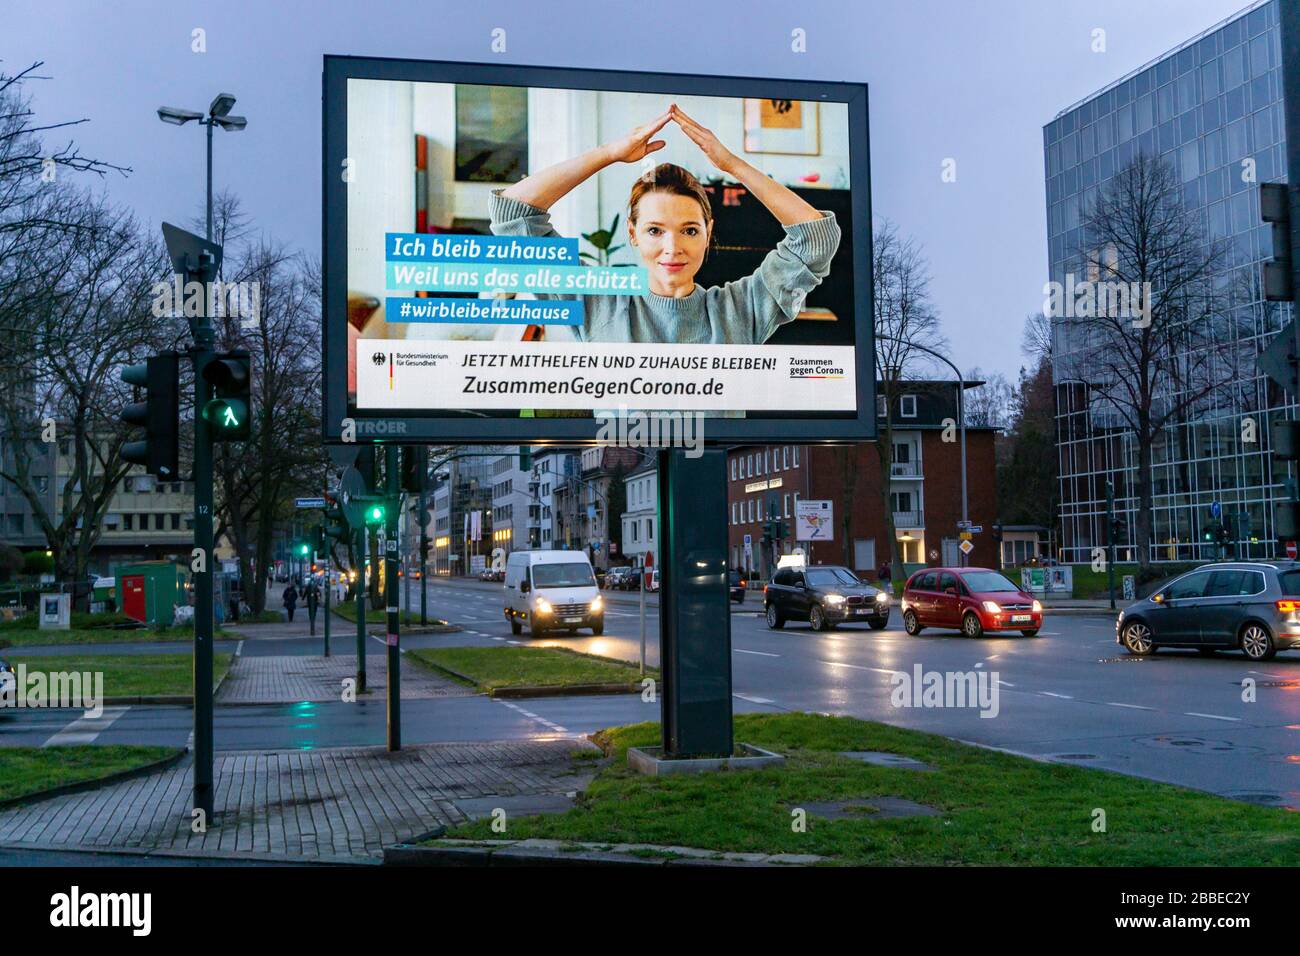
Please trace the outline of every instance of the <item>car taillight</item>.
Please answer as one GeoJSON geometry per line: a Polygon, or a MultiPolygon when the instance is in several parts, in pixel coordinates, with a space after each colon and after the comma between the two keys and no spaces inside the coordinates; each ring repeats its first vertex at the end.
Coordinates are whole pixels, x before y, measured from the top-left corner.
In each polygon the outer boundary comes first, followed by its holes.
{"type": "Polygon", "coordinates": [[[748,583],[744,580],[740,580],[738,585],[742,588],[746,588],[748,583]]]}
{"type": "Polygon", "coordinates": [[[1292,613],[1300,610],[1300,599],[1283,599],[1276,601],[1276,607],[1279,612],[1286,613],[1292,613]]]}
{"type": "Polygon", "coordinates": [[[768,587],[765,583],[762,590],[765,597],[768,587]]]}

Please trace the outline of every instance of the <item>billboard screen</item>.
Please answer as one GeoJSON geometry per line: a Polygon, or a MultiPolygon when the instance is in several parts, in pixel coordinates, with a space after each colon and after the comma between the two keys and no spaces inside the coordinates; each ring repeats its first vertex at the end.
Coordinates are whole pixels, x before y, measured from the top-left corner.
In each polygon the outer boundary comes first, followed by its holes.
{"type": "Polygon", "coordinates": [[[412,442],[593,441],[610,415],[695,415],[706,442],[872,439],[875,425],[866,85],[357,58],[330,56],[324,69],[324,391],[326,440],[379,438],[412,442]]]}

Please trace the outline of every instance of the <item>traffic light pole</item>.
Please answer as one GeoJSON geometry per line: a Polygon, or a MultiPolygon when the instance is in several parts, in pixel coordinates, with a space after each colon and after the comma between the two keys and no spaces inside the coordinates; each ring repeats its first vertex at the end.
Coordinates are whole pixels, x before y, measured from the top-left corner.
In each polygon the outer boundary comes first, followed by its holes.
{"type": "Polygon", "coordinates": [[[419,507],[418,518],[419,522],[420,582],[420,621],[422,626],[427,625],[427,548],[428,544],[426,528],[427,524],[427,517],[425,509],[426,495],[422,481],[418,502],[419,507]]]}
{"type": "Polygon", "coordinates": [[[195,638],[193,656],[194,734],[193,807],[203,811],[207,823],[211,823],[214,810],[213,763],[213,645],[214,635],[212,562],[213,558],[213,450],[210,424],[201,412],[213,395],[213,387],[203,373],[214,352],[215,333],[206,314],[194,327],[195,345],[193,351],[195,408],[194,485],[194,545],[200,556],[200,570],[194,572],[195,611],[194,618],[195,638]]]}
{"type": "Polygon", "coordinates": [[[366,689],[366,647],[365,618],[366,566],[365,559],[367,539],[367,530],[364,523],[356,533],[357,561],[356,606],[357,694],[364,693],[366,689]]]}
{"type": "Polygon", "coordinates": [[[330,600],[332,588],[332,574],[328,555],[324,561],[324,592],[323,657],[331,657],[330,644],[330,600]]]}
{"type": "Polygon", "coordinates": [[[1116,610],[1115,575],[1115,539],[1114,506],[1114,491],[1113,484],[1109,479],[1106,483],[1106,520],[1107,560],[1107,572],[1110,609],[1116,610]]]}
{"type": "Polygon", "coordinates": [[[385,548],[385,594],[387,621],[386,634],[387,666],[387,748],[390,752],[401,750],[399,621],[397,572],[398,568],[398,528],[400,516],[400,479],[398,461],[398,445],[391,444],[386,447],[385,473],[387,498],[385,515],[386,523],[385,548]]]}

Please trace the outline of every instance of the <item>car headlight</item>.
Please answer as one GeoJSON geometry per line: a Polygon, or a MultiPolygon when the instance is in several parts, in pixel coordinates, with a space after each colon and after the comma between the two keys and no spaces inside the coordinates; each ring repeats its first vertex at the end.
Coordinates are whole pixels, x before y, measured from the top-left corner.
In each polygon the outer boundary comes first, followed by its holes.
{"type": "Polygon", "coordinates": [[[845,600],[843,596],[838,594],[827,594],[824,599],[827,604],[834,605],[838,605],[843,604],[844,600],[845,600]]]}
{"type": "Polygon", "coordinates": [[[544,598],[539,597],[535,599],[534,605],[536,613],[545,614],[549,614],[553,611],[551,604],[544,598]]]}
{"type": "Polygon", "coordinates": [[[989,601],[982,602],[983,609],[987,612],[996,614],[997,613],[1001,613],[1001,607],[995,602],[989,601]]]}
{"type": "Polygon", "coordinates": [[[1033,613],[1041,613],[1043,609],[1041,603],[1037,600],[1032,601],[1032,609],[1033,613]]]}
{"type": "Polygon", "coordinates": [[[603,603],[602,597],[598,594],[590,604],[590,610],[594,612],[601,610],[603,603]]]}
{"type": "Polygon", "coordinates": [[[876,594],[875,600],[880,603],[888,603],[891,597],[885,592],[881,591],[876,594]]]}

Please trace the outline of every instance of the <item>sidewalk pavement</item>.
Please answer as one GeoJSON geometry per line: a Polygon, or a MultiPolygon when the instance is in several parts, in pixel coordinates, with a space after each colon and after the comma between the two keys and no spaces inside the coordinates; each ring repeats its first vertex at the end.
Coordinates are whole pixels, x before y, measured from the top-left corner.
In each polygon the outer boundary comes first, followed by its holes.
{"type": "Polygon", "coordinates": [[[440,825],[452,826],[503,808],[508,828],[511,817],[567,809],[595,775],[595,761],[574,759],[575,750],[596,748],[582,739],[409,746],[392,754],[381,748],[345,748],[308,751],[218,752],[215,761],[215,814],[205,833],[192,832],[190,760],[162,772],[94,790],[57,797],[0,813],[0,845],[16,848],[120,850],[177,855],[253,856],[311,862],[379,863],[385,845],[415,840],[440,825]]]}
{"type": "MultiPolygon", "coordinates": [[[[344,681],[356,677],[355,626],[343,618],[334,617],[331,633],[331,650],[344,650],[327,658],[320,654],[324,611],[317,618],[316,636],[310,636],[308,620],[295,614],[294,623],[238,624],[227,627],[252,646],[261,640],[310,644],[313,652],[301,654],[237,654],[214,702],[224,705],[338,701],[343,697],[344,681]]],[[[474,690],[404,658],[401,673],[401,694],[404,699],[426,699],[474,695],[474,690]]],[[[385,648],[368,639],[366,659],[368,697],[386,692],[387,673],[385,648]]]]}

